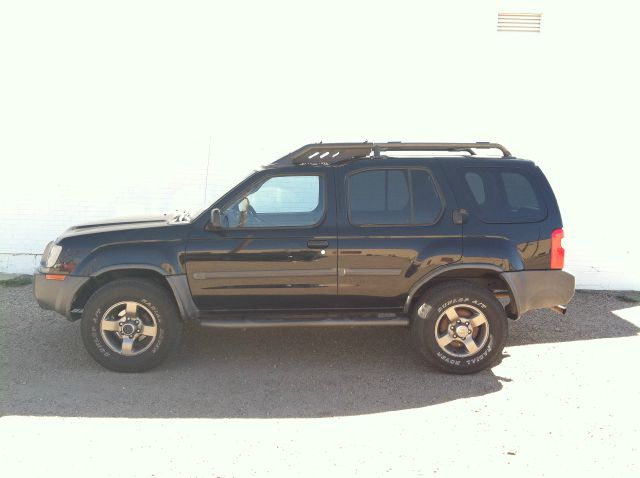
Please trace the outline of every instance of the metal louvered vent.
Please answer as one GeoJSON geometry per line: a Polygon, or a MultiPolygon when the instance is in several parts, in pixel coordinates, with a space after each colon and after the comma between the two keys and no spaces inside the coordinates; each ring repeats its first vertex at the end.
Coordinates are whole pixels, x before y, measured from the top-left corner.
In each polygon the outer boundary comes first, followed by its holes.
{"type": "Polygon", "coordinates": [[[525,32],[540,33],[542,13],[510,13],[503,12],[498,13],[497,28],[497,32],[525,32]]]}

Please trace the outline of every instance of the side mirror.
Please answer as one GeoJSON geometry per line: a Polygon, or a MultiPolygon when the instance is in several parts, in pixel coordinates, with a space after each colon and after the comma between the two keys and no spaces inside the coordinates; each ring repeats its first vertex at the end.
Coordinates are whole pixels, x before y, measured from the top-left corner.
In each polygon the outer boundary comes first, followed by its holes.
{"type": "Polygon", "coordinates": [[[215,208],[211,210],[210,227],[212,229],[221,229],[222,225],[221,212],[219,208],[215,208]]]}

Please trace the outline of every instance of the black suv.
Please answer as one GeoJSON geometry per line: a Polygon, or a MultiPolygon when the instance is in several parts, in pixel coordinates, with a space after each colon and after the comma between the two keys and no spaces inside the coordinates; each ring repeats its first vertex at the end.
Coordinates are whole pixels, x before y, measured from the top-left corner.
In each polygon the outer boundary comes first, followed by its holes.
{"type": "Polygon", "coordinates": [[[486,368],[500,358],[507,334],[508,319],[517,319],[530,309],[549,308],[562,312],[574,293],[574,277],[563,271],[562,220],[552,189],[540,169],[533,162],[513,158],[507,149],[496,143],[395,143],[309,144],[254,173],[197,216],[156,217],[96,222],[72,227],[47,246],[35,278],[35,295],[42,308],[54,310],[71,320],[81,319],[82,338],[88,351],[101,365],[116,371],[140,372],[158,365],[178,343],[183,323],[191,320],[207,327],[336,326],[408,326],[418,349],[431,364],[450,373],[472,373],[486,368]],[[476,152],[488,149],[501,150],[502,158],[477,157],[476,152]]]}

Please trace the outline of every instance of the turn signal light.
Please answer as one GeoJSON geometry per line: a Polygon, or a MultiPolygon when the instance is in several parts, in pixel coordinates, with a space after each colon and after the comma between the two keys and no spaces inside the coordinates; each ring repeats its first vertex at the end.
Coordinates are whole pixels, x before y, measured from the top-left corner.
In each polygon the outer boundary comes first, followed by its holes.
{"type": "Polygon", "coordinates": [[[61,281],[65,280],[66,275],[62,274],[46,274],[45,277],[46,280],[54,280],[61,281]]]}
{"type": "Polygon", "coordinates": [[[562,269],[564,265],[565,250],[562,246],[562,240],[564,236],[563,229],[557,229],[552,232],[551,239],[551,269],[562,269]]]}

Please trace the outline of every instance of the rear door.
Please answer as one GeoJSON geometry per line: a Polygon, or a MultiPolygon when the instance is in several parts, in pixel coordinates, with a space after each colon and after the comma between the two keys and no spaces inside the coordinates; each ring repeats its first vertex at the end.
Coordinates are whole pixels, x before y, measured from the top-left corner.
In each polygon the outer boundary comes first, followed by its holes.
{"type": "Polygon", "coordinates": [[[456,206],[451,192],[445,182],[437,180],[441,173],[438,164],[429,160],[397,160],[390,161],[370,160],[353,162],[338,169],[336,173],[339,203],[338,230],[339,247],[338,256],[338,296],[341,307],[364,309],[398,309],[403,306],[408,291],[421,277],[437,268],[460,260],[462,251],[461,226],[453,224],[452,213],[456,206]]]}
{"type": "Polygon", "coordinates": [[[186,252],[185,259],[189,285],[196,304],[201,310],[215,311],[298,310],[334,308],[337,291],[337,246],[333,179],[331,170],[327,168],[304,171],[299,168],[265,171],[222,204],[215,204],[222,210],[223,228],[219,230],[210,230],[208,220],[203,224],[195,224],[186,252]]]}

